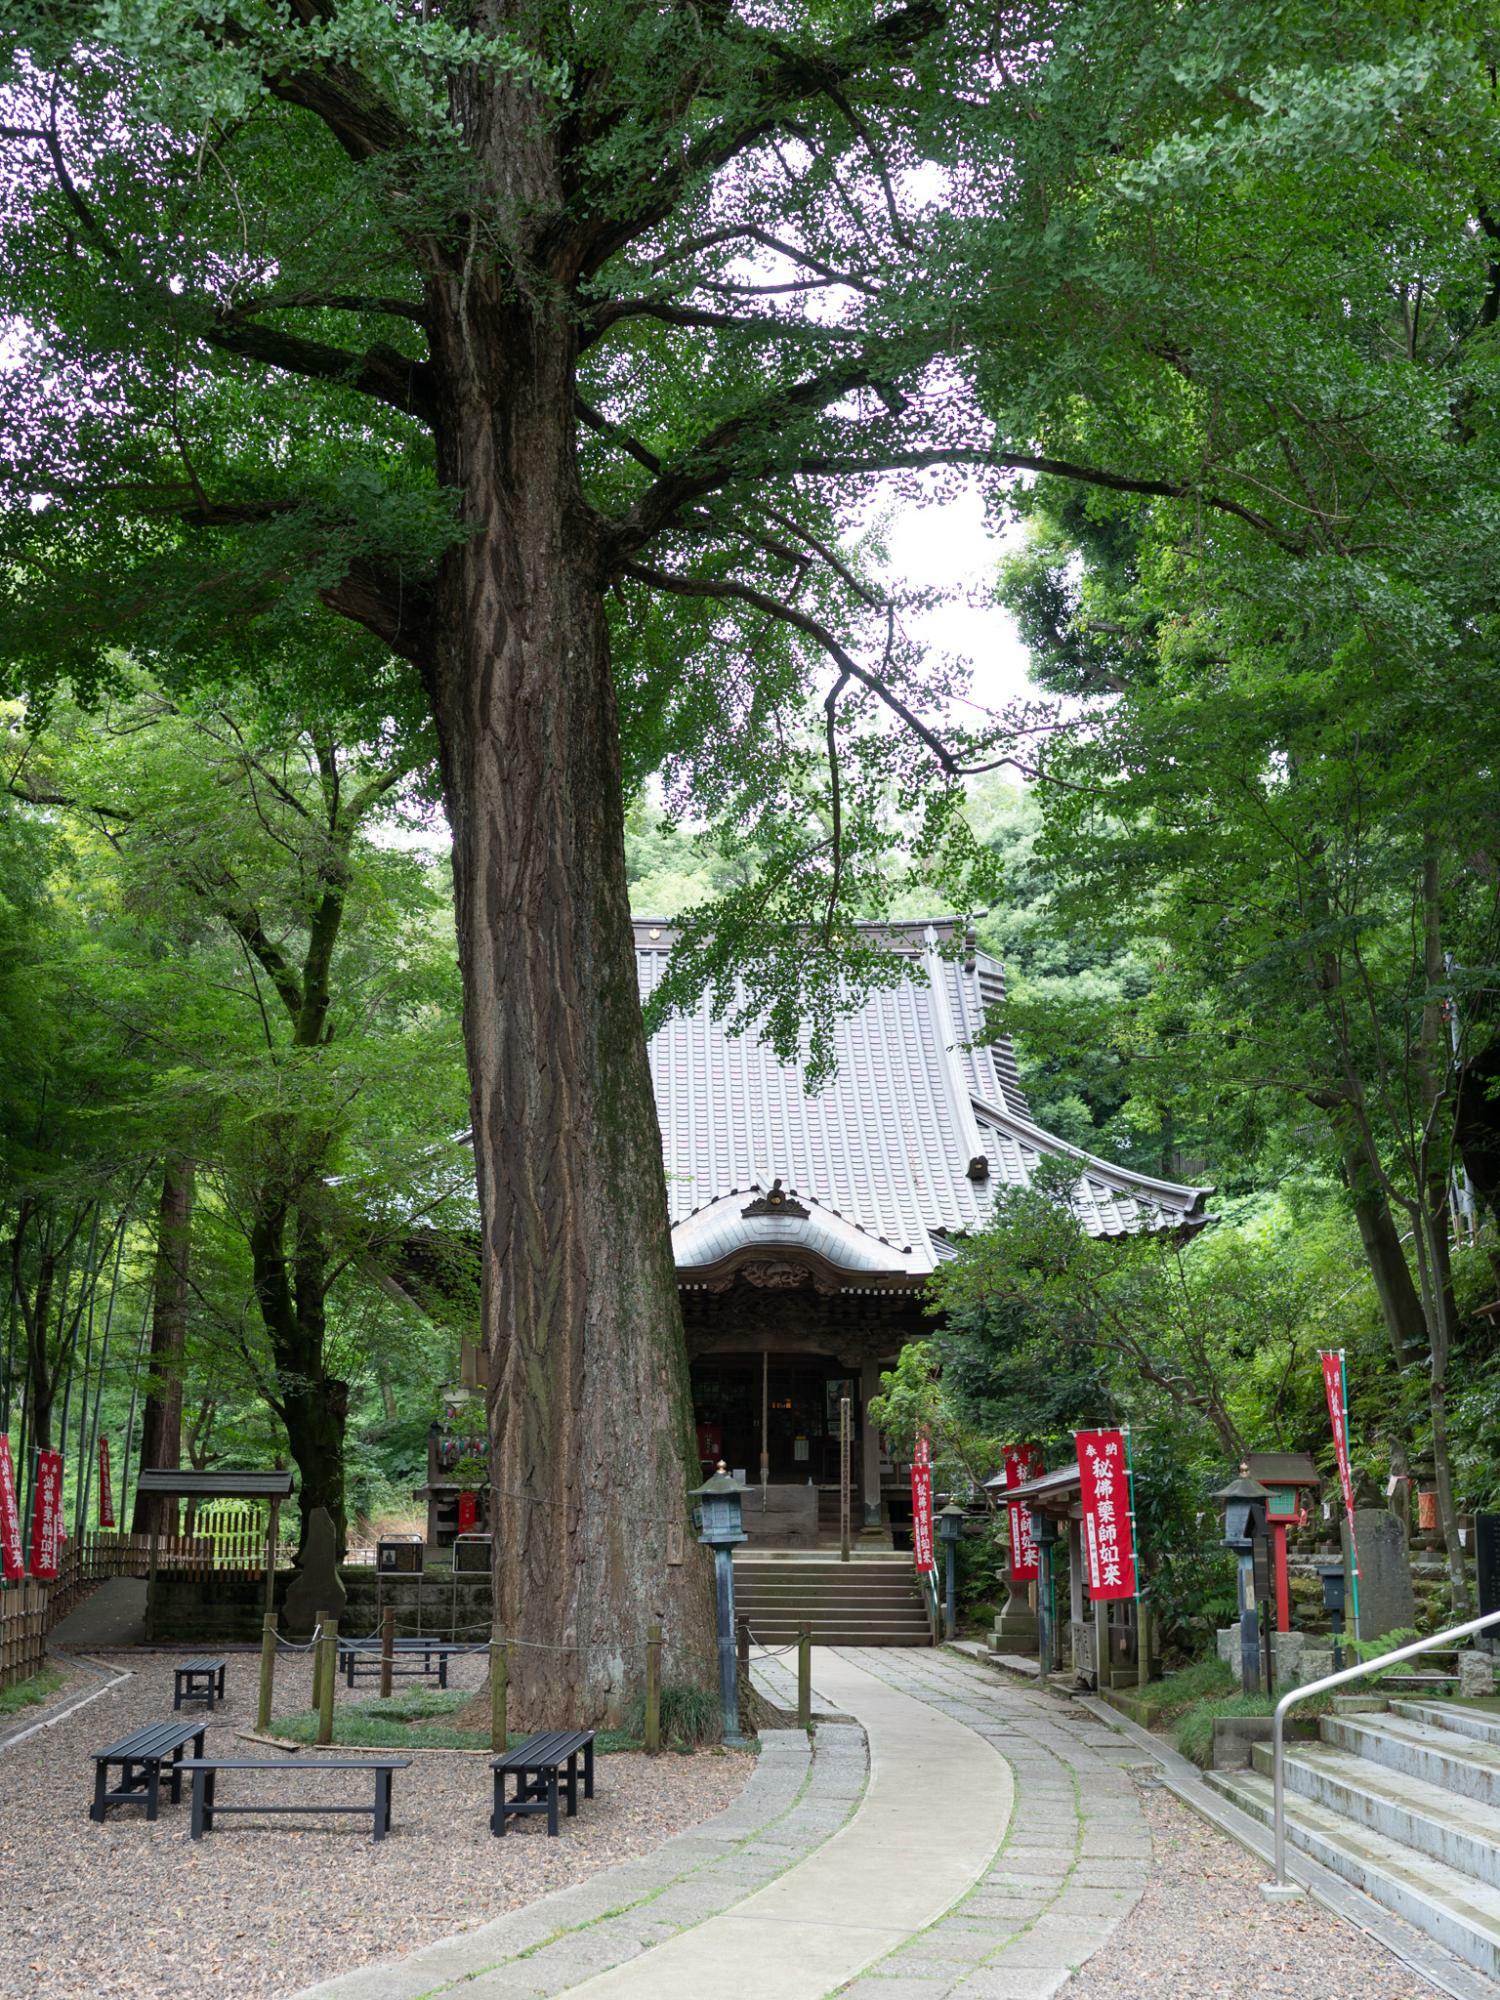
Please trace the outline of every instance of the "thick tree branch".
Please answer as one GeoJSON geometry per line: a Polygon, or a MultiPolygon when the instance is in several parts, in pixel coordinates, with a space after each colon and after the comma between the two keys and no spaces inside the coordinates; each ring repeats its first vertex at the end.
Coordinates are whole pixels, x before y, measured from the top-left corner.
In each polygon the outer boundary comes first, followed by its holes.
{"type": "Polygon", "coordinates": [[[954,465],[1001,470],[1028,471],[1124,493],[1197,502],[1206,507],[1240,519],[1289,553],[1305,553],[1305,538],[1287,534],[1268,517],[1224,495],[1204,491],[1190,483],[1151,479],[1044,456],[1007,452],[976,446],[884,450],[869,458],[843,454],[810,454],[798,460],[792,469],[808,475],[843,477],[954,465]]]}
{"type": "Polygon", "coordinates": [[[769,316],[748,316],[680,304],[674,300],[643,297],[608,301],[586,318],[580,331],[579,350],[584,351],[618,323],[637,318],[649,318],[670,326],[694,329],[727,330],[787,343],[851,342],[865,338],[858,331],[809,322],[791,323],[769,316]]]}
{"type": "Polygon", "coordinates": [[[224,316],[226,321],[245,320],[266,312],[299,310],[318,311],[335,311],[404,318],[419,326],[427,326],[427,315],[422,304],[391,297],[336,293],[326,294],[301,292],[278,295],[265,295],[239,303],[227,310],[224,316]]]}
{"type": "Polygon", "coordinates": [[[387,573],[370,563],[354,560],[338,583],[320,588],[317,595],[328,608],[364,627],[398,655],[421,667],[424,662],[428,643],[428,592],[423,585],[387,573]]]}
{"type": "Polygon", "coordinates": [[[203,331],[205,339],[220,351],[256,361],[308,378],[347,386],[430,424],[435,415],[430,364],[404,355],[384,343],[374,343],[361,354],[257,324],[239,322],[232,318],[218,320],[203,331]]]}

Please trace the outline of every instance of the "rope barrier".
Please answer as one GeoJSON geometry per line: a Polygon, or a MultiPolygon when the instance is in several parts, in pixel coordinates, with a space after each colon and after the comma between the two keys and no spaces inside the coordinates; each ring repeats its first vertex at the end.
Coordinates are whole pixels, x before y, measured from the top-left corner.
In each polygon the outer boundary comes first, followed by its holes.
{"type": "Polygon", "coordinates": [[[308,1642],[293,1642],[277,1632],[275,1636],[278,1647],[291,1651],[311,1651],[318,1643],[322,1635],[322,1627],[320,1623],[314,1630],[308,1642]]]}

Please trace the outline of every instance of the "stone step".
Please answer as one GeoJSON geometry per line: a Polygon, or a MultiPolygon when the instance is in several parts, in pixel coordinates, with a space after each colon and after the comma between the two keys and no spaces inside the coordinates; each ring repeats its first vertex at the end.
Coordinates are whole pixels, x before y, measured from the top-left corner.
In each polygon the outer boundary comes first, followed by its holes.
{"type": "MultiPolygon", "coordinates": [[[[1283,1759],[1287,1789],[1480,1882],[1500,1889],[1500,1810],[1455,1798],[1450,1791],[1322,1743],[1298,1744],[1283,1759]]],[[[1271,1745],[1260,1743],[1251,1747],[1252,1767],[1268,1778],[1273,1773],[1271,1745]]]]}
{"type": "MultiPolygon", "coordinates": [[[[1500,1892],[1304,1797],[1287,1795],[1287,1840],[1489,1977],[1500,1978],[1500,1892]]],[[[1205,1773],[1208,1785],[1266,1827],[1274,1823],[1272,1782],[1258,1771],[1205,1773]]]]}
{"type": "MultiPolygon", "coordinates": [[[[931,1645],[931,1633],[927,1626],[900,1629],[872,1628],[863,1624],[850,1626],[811,1621],[810,1638],[814,1645],[864,1647],[923,1647],[931,1645]]],[[[755,1639],[760,1645],[777,1646],[795,1643],[800,1635],[798,1625],[780,1625],[773,1622],[754,1626],[755,1639]]]]}
{"type": "Polygon", "coordinates": [[[764,1598],[785,1604],[803,1604],[813,1598],[825,1604],[855,1604],[897,1604],[916,1595],[909,1583],[899,1579],[889,1583],[852,1581],[847,1584],[823,1584],[819,1582],[767,1582],[758,1576],[735,1576],[734,1595],[738,1598],[764,1598]]]}
{"type": "Polygon", "coordinates": [[[1326,1716],[1320,1719],[1319,1732],[1322,1742],[1487,1807],[1500,1807],[1500,1746],[1480,1741],[1451,1730],[1390,1713],[1373,1716],[1326,1716]]]}
{"type": "Polygon", "coordinates": [[[919,1606],[891,1611],[871,1611],[833,1606],[809,1607],[792,1610],[771,1606],[747,1606],[737,1601],[735,1614],[757,1632],[773,1623],[795,1632],[804,1622],[815,1628],[835,1624],[845,1628],[876,1629],[927,1630],[929,1621],[919,1606]]]}
{"type": "Polygon", "coordinates": [[[1461,1702],[1420,1701],[1409,1698],[1390,1701],[1391,1714],[1500,1747],[1500,1713],[1478,1709],[1461,1702]]]}
{"type": "Polygon", "coordinates": [[[914,1565],[910,1553],[877,1548],[859,1547],[852,1550],[850,1562],[846,1564],[836,1552],[827,1551],[756,1549],[748,1550],[742,1545],[734,1557],[734,1568],[772,1568],[792,1566],[820,1569],[863,1567],[896,1568],[911,1573],[914,1565]]]}

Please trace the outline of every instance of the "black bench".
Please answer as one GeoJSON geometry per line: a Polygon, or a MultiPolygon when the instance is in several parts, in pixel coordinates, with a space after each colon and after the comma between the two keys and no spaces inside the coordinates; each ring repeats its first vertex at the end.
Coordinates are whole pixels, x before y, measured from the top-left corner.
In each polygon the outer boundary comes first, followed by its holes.
{"type": "Polygon", "coordinates": [[[493,1834],[504,1836],[507,1816],[547,1813],[549,1836],[558,1836],[559,1778],[566,1789],[568,1817],[577,1816],[579,1759],[582,1755],[584,1797],[594,1797],[594,1731],[535,1733],[516,1748],[492,1760],[494,1803],[490,1824],[493,1834]],[[506,1775],[515,1777],[515,1790],[512,1798],[505,1797],[506,1775]]]}
{"type": "MultiPolygon", "coordinates": [[[[429,1677],[436,1672],[440,1688],[447,1689],[449,1658],[472,1649],[455,1642],[412,1638],[396,1638],[393,1643],[393,1677],[429,1677]],[[421,1655],[422,1665],[415,1665],[416,1655],[421,1655]]],[[[356,1678],[375,1678],[381,1674],[381,1642],[378,1636],[366,1639],[338,1640],[338,1653],[348,1686],[352,1688],[356,1678]]]]}
{"type": "Polygon", "coordinates": [[[218,1814],[371,1814],[374,1842],[382,1841],[390,1830],[392,1775],[395,1769],[410,1767],[410,1757],[310,1758],[299,1756],[275,1759],[240,1758],[216,1760],[198,1758],[185,1760],[181,1768],[191,1773],[193,1781],[190,1834],[195,1841],[211,1830],[218,1814]],[[228,1805],[216,1802],[216,1777],[222,1771],[274,1771],[295,1776],[309,1772],[336,1771],[372,1771],[375,1779],[373,1802],[291,1804],[278,1799],[228,1805]]]}
{"type": "Polygon", "coordinates": [[[110,1804],[145,1804],[148,1821],[157,1818],[163,1763],[167,1764],[172,1803],[177,1803],[181,1796],[181,1775],[185,1747],[191,1740],[195,1758],[201,1758],[207,1726],[197,1719],[188,1721],[170,1720],[144,1726],[117,1742],[93,1753],[96,1767],[94,1796],[89,1818],[102,1824],[110,1804]],[[108,1789],[109,1768],[117,1763],[121,1768],[120,1786],[115,1790],[108,1789]]]}
{"type": "Polygon", "coordinates": [[[225,1700],[225,1659],[200,1658],[183,1662],[174,1667],[174,1712],[191,1702],[203,1702],[212,1712],[217,1702],[225,1700]]]}

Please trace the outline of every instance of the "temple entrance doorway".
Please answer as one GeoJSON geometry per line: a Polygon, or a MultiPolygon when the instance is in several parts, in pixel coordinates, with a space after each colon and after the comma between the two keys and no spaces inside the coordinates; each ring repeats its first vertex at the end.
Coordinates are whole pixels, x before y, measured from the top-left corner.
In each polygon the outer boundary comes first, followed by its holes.
{"type": "Polygon", "coordinates": [[[839,1418],[841,1398],[850,1398],[853,1429],[852,1474],[857,1488],[859,1479],[861,1422],[860,1382],[856,1372],[832,1355],[765,1353],[702,1355],[691,1362],[691,1381],[700,1456],[707,1474],[720,1457],[749,1484],[837,1486],[839,1478],[839,1418]]]}

